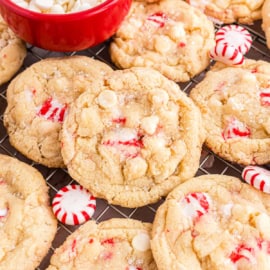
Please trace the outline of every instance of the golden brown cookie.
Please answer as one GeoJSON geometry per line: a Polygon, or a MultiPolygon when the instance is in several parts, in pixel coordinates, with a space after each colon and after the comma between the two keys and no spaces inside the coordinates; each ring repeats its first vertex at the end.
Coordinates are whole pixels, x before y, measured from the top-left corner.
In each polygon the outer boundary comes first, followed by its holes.
{"type": "Polygon", "coordinates": [[[49,206],[48,188],[44,179],[40,173],[35,169],[24,163],[8,156],[0,155],[0,238],[0,270],[13,270],[17,269],[24,270],[34,270],[39,264],[48,251],[55,235],[57,227],[57,222],[49,206]]]}
{"type": "Polygon", "coordinates": [[[270,50],[270,0],[265,0],[263,5],[262,12],[262,23],[263,21],[262,27],[265,33],[267,44],[267,46],[270,50]]]}
{"type": "Polygon", "coordinates": [[[270,108],[270,63],[262,61],[246,60],[245,64],[240,67],[229,67],[222,64],[216,64],[212,70],[208,72],[202,82],[192,89],[190,96],[195,102],[201,110],[206,131],[206,145],[216,154],[230,161],[245,165],[252,164],[265,164],[270,162],[270,122],[269,118],[270,108]]]}
{"type": "Polygon", "coordinates": [[[1,16],[0,17],[0,85],[6,82],[12,78],[22,65],[24,59],[26,55],[26,48],[24,42],[17,37],[9,28],[1,16]]]}
{"type": "Polygon", "coordinates": [[[110,50],[112,60],[119,68],[142,67],[151,67],[159,71],[167,77],[175,81],[180,82],[188,81],[207,67],[210,61],[209,54],[209,50],[215,45],[214,38],[214,28],[212,24],[201,11],[190,6],[183,1],[175,0],[163,0],[156,3],[148,3],[145,1],[133,1],[129,14],[119,28],[111,45],[110,50]]]}
{"type": "Polygon", "coordinates": [[[231,23],[237,22],[245,24],[252,24],[255,20],[259,20],[262,16],[261,11],[264,0],[242,0],[244,1],[226,0],[221,1],[215,0],[186,0],[189,4],[199,9],[203,12],[212,20],[217,23],[221,24],[226,23],[226,24],[231,23]]]}
{"type": "Polygon", "coordinates": [[[131,219],[120,219],[114,218],[97,224],[93,221],[89,221],[83,225],[69,236],[62,246],[57,249],[51,258],[51,264],[46,270],[86,270],[91,269],[102,270],[106,269],[119,270],[157,270],[157,267],[153,259],[150,247],[150,235],[152,227],[150,223],[143,223],[139,221],[131,219]]]}
{"type": "Polygon", "coordinates": [[[63,121],[68,112],[70,104],[83,92],[88,89],[88,85],[92,83],[96,83],[107,73],[113,71],[110,67],[104,63],[85,56],[71,56],[63,58],[50,58],[37,62],[21,73],[9,84],[7,91],[7,100],[8,104],[4,116],[4,123],[8,133],[11,144],[18,150],[30,159],[49,167],[62,167],[64,166],[60,150],[59,132],[62,126],[63,121]]]}
{"type": "Polygon", "coordinates": [[[135,68],[115,71],[108,76],[99,89],[91,87],[76,100],[64,122],[61,135],[62,139],[62,154],[69,173],[73,178],[90,191],[97,197],[104,198],[113,204],[117,204],[127,207],[136,207],[155,202],[162,196],[166,195],[174,187],[181,182],[193,176],[198,168],[202,143],[204,139],[204,131],[202,127],[200,112],[189,97],[182,91],[176,83],[168,79],[155,70],[147,68],[135,68]]]}
{"type": "MultiPolygon", "coordinates": [[[[177,269],[186,270],[190,269],[195,270],[232,270],[236,269],[241,270],[268,270],[270,261],[270,234],[269,230],[270,222],[270,217],[269,212],[266,207],[261,192],[242,182],[238,178],[222,175],[205,175],[203,176],[191,179],[180,185],[168,195],[165,202],[158,208],[153,225],[151,247],[155,259],[159,270],[177,269]]],[[[267,198],[269,204],[270,197],[267,198]]]]}

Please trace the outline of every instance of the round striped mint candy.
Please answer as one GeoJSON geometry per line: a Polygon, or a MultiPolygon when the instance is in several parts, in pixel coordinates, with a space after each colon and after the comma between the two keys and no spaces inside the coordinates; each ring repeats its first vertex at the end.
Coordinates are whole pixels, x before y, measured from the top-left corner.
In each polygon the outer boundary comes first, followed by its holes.
{"type": "Polygon", "coordinates": [[[255,188],[260,190],[266,193],[269,193],[270,195],[270,171],[267,170],[263,168],[256,166],[246,166],[242,172],[242,178],[249,184],[255,188]]]}
{"type": "Polygon", "coordinates": [[[210,51],[210,57],[215,60],[231,66],[240,65],[242,65],[244,62],[244,57],[242,53],[236,48],[234,46],[230,46],[222,43],[217,43],[210,51]]]}
{"type": "Polygon", "coordinates": [[[228,46],[232,46],[236,48],[241,53],[244,55],[248,52],[251,47],[252,42],[252,38],[250,34],[244,27],[237,25],[227,25],[223,27],[222,27],[217,31],[215,37],[217,45],[219,43],[224,44],[228,46]]]}
{"type": "Polygon", "coordinates": [[[93,215],[95,211],[96,207],[96,200],[94,196],[86,189],[79,185],[72,184],[64,187],[58,191],[54,198],[52,202],[52,208],[53,212],[59,221],[65,224],[70,225],[78,225],[83,223],[90,219],[93,215]]]}

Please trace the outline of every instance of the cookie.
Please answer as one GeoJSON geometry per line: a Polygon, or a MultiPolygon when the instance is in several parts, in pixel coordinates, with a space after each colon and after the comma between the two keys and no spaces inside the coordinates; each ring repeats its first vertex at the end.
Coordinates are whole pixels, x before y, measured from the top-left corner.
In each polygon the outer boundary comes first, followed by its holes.
{"type": "Polygon", "coordinates": [[[267,43],[267,47],[270,49],[270,14],[270,0],[265,0],[263,5],[262,12],[262,29],[264,30],[266,38],[267,43]]]}
{"type": "Polygon", "coordinates": [[[182,91],[176,83],[168,79],[155,70],[148,68],[134,68],[130,69],[113,71],[104,81],[98,92],[91,87],[76,100],[64,122],[61,134],[62,148],[62,155],[70,175],[96,197],[106,199],[110,203],[130,207],[142,206],[157,201],[179,183],[193,176],[198,169],[201,147],[205,135],[202,125],[200,112],[189,97],[182,91]]]}
{"type": "Polygon", "coordinates": [[[0,85],[6,82],[12,78],[22,65],[24,59],[26,55],[26,47],[24,42],[17,37],[7,25],[0,15],[0,85]]]}
{"type": "Polygon", "coordinates": [[[255,20],[259,20],[262,16],[261,11],[264,0],[246,0],[242,1],[228,0],[224,1],[208,0],[204,1],[198,0],[186,0],[189,4],[197,8],[206,14],[208,18],[219,24],[227,24],[236,22],[246,24],[252,24],[255,20]]]}
{"type": "Polygon", "coordinates": [[[85,56],[69,56],[71,57],[50,58],[37,62],[21,73],[12,81],[7,90],[7,99],[8,105],[4,114],[4,124],[7,130],[11,144],[19,151],[30,159],[34,161],[49,167],[64,167],[60,149],[59,132],[62,126],[63,121],[68,112],[70,104],[83,92],[87,89],[89,84],[93,83],[97,84],[99,79],[103,78],[105,74],[113,70],[104,63],[85,56]]]}
{"type": "MultiPolygon", "coordinates": [[[[191,179],[180,185],[169,194],[165,201],[158,209],[154,220],[152,233],[151,248],[159,270],[178,269],[190,269],[194,270],[209,269],[220,269],[233,270],[231,269],[247,270],[268,269],[270,261],[270,235],[269,231],[270,221],[270,215],[260,191],[258,191],[234,177],[222,175],[206,175],[191,179]]],[[[268,204],[270,199],[268,196],[268,204]]]]}
{"type": "Polygon", "coordinates": [[[119,28],[110,47],[110,53],[112,61],[120,68],[143,67],[151,67],[159,71],[168,78],[178,82],[184,82],[189,80],[207,67],[210,61],[209,54],[209,50],[215,45],[214,36],[214,28],[212,24],[201,11],[190,6],[183,1],[173,0],[165,0],[154,3],[150,3],[137,1],[133,1],[129,14],[119,28]]]}
{"type": "Polygon", "coordinates": [[[150,223],[143,223],[139,221],[131,219],[126,219],[114,218],[97,224],[93,221],[89,221],[83,225],[69,236],[61,247],[57,248],[51,258],[50,266],[46,270],[62,270],[67,269],[71,270],[84,269],[94,269],[98,270],[109,269],[137,270],[141,269],[148,270],[156,270],[157,268],[152,256],[152,253],[150,247],[150,234],[152,226],[150,223]]]}
{"type": "Polygon", "coordinates": [[[261,61],[250,60],[246,59],[245,64],[240,67],[229,67],[222,64],[216,64],[213,69],[208,72],[202,82],[192,89],[190,96],[195,102],[201,110],[206,131],[206,145],[216,154],[229,161],[245,165],[254,164],[267,164],[270,160],[270,123],[269,119],[270,107],[270,63],[261,61]]]}
{"type": "Polygon", "coordinates": [[[34,270],[39,264],[48,251],[55,235],[57,228],[57,223],[49,205],[48,188],[44,179],[40,173],[32,167],[14,158],[3,155],[0,155],[0,238],[0,270],[12,270],[16,269],[25,270],[34,270]]]}

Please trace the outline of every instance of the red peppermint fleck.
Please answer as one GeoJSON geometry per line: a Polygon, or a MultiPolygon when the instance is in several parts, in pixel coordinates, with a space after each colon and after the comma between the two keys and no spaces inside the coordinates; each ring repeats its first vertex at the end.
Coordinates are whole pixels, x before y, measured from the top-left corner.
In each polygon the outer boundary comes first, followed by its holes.
{"type": "Polygon", "coordinates": [[[267,254],[270,254],[270,241],[268,240],[261,239],[257,239],[257,243],[258,247],[260,250],[264,250],[267,254]]]}
{"type": "Polygon", "coordinates": [[[36,89],[32,89],[32,91],[31,91],[34,96],[36,95],[37,91],[36,89]]]}
{"type": "Polygon", "coordinates": [[[250,73],[257,73],[258,71],[257,67],[256,67],[250,71],[252,72],[250,73]]]}
{"type": "Polygon", "coordinates": [[[37,115],[40,116],[44,117],[45,119],[50,120],[54,122],[57,122],[62,123],[64,119],[67,109],[67,104],[61,104],[57,101],[50,97],[40,106],[37,109],[37,115]]]}
{"type": "Polygon", "coordinates": [[[101,258],[105,260],[109,260],[113,257],[113,253],[110,251],[104,251],[101,256],[103,257],[101,258]]]}
{"type": "Polygon", "coordinates": [[[112,122],[118,124],[125,125],[126,121],[126,118],[124,117],[118,117],[120,118],[112,119],[112,122]]]}
{"type": "Polygon", "coordinates": [[[243,137],[241,138],[246,138],[250,137],[251,133],[251,132],[250,128],[246,126],[246,124],[242,122],[235,118],[231,118],[228,123],[226,127],[224,129],[222,133],[222,136],[225,141],[229,139],[243,137]]]}
{"type": "Polygon", "coordinates": [[[167,15],[162,12],[157,12],[153,14],[148,17],[147,20],[153,22],[159,26],[160,28],[164,27],[168,19],[167,15]]]}
{"type": "Polygon", "coordinates": [[[115,240],[113,238],[110,238],[106,239],[102,241],[101,242],[102,245],[109,244],[107,245],[112,245],[112,247],[115,243],[115,240]]]}
{"type": "Polygon", "coordinates": [[[236,248],[229,256],[230,260],[234,263],[237,263],[239,260],[244,259],[248,261],[250,261],[252,256],[253,258],[254,256],[254,249],[245,245],[246,244],[240,244],[240,245],[236,247],[236,248]]]}
{"type": "Polygon", "coordinates": [[[178,43],[178,46],[182,48],[183,48],[187,45],[185,44],[187,43],[182,42],[178,43]]]}
{"type": "Polygon", "coordinates": [[[92,244],[94,241],[93,237],[92,239],[91,237],[88,242],[90,244],[92,244]]]}
{"type": "Polygon", "coordinates": [[[193,192],[195,193],[191,193],[187,194],[181,202],[181,204],[186,215],[194,219],[194,221],[196,221],[202,216],[208,212],[210,207],[210,199],[207,194],[200,192],[193,192]]]}
{"type": "Polygon", "coordinates": [[[143,270],[143,268],[134,266],[129,266],[124,269],[126,270],[143,270]]]}
{"type": "Polygon", "coordinates": [[[71,245],[71,251],[74,252],[75,252],[76,244],[77,244],[77,240],[75,239],[74,239],[71,245]]]}
{"type": "Polygon", "coordinates": [[[226,81],[221,81],[223,82],[219,82],[215,90],[213,91],[222,92],[227,83],[226,81]]]}
{"type": "Polygon", "coordinates": [[[260,93],[260,102],[262,106],[270,106],[270,88],[266,89],[263,89],[260,93]]]}

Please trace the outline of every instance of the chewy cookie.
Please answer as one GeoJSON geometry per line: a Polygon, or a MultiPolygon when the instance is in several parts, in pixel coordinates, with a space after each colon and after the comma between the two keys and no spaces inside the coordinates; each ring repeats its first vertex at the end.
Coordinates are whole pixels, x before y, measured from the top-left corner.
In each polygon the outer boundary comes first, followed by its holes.
{"type": "Polygon", "coordinates": [[[60,150],[59,132],[62,126],[62,123],[69,109],[70,104],[83,92],[88,88],[89,84],[93,83],[97,84],[99,79],[103,78],[105,74],[113,70],[104,63],[85,56],[71,56],[64,58],[50,58],[37,62],[24,71],[15,78],[8,87],[7,92],[7,100],[8,104],[4,116],[4,124],[7,130],[11,144],[22,153],[29,158],[48,167],[62,167],[64,166],[60,150]]]}
{"type": "Polygon", "coordinates": [[[216,64],[212,70],[207,73],[203,81],[193,88],[190,95],[202,112],[204,125],[206,130],[206,144],[213,152],[230,161],[245,165],[252,164],[267,164],[270,160],[270,122],[269,118],[270,108],[270,63],[262,61],[246,60],[246,63],[240,67],[229,67],[222,64],[216,64]]]}
{"type": "MultiPolygon", "coordinates": [[[[222,175],[205,175],[203,176],[191,179],[180,185],[167,196],[166,200],[158,209],[154,220],[152,234],[151,248],[159,270],[178,269],[206,270],[210,269],[227,270],[232,270],[236,269],[241,270],[265,270],[269,269],[270,257],[270,234],[269,230],[270,222],[270,215],[264,203],[261,192],[242,182],[238,178],[222,175]]],[[[270,199],[268,196],[268,204],[270,199]]]]}
{"type": "Polygon", "coordinates": [[[51,264],[46,270],[63,270],[67,269],[72,270],[82,270],[91,269],[102,270],[106,269],[137,270],[141,269],[148,270],[156,270],[157,268],[152,256],[152,253],[150,247],[150,234],[152,226],[150,223],[143,223],[139,221],[130,219],[119,219],[114,218],[97,224],[93,221],[89,221],[83,225],[72,234],[67,239],[62,246],[55,250],[54,254],[51,258],[51,264]]]}
{"type": "Polygon", "coordinates": [[[237,22],[245,24],[252,24],[253,21],[261,19],[262,16],[261,11],[264,0],[245,0],[241,1],[229,0],[224,1],[210,0],[186,0],[189,4],[199,9],[207,15],[212,20],[220,24],[227,23],[225,24],[237,22]]]}
{"type": "Polygon", "coordinates": [[[197,172],[204,134],[202,127],[200,112],[189,97],[180,90],[179,86],[156,71],[148,68],[132,68],[134,69],[118,70],[110,74],[98,92],[91,87],[76,100],[63,124],[62,134],[62,155],[70,175],[97,197],[106,198],[111,204],[117,204],[127,207],[136,207],[157,201],[160,197],[165,195],[174,187],[181,182],[193,176],[197,172]]]}
{"type": "Polygon", "coordinates": [[[7,25],[0,15],[0,85],[6,82],[11,79],[14,74],[18,71],[21,66],[26,55],[26,48],[24,42],[17,37],[7,25]]]}
{"type": "Polygon", "coordinates": [[[0,155],[0,238],[0,270],[12,270],[16,269],[25,270],[34,270],[39,264],[48,251],[55,235],[57,227],[57,222],[49,206],[48,188],[45,181],[42,176],[37,170],[22,162],[8,156],[0,155]]]}
{"type": "Polygon", "coordinates": [[[119,28],[111,45],[110,50],[112,60],[119,68],[142,67],[151,67],[159,71],[168,78],[178,82],[183,82],[188,80],[206,68],[210,62],[209,51],[215,44],[214,39],[214,28],[212,24],[201,11],[190,6],[183,1],[175,0],[166,0],[155,3],[150,3],[139,1],[133,1],[129,14],[119,28]]]}
{"type": "Polygon", "coordinates": [[[262,12],[262,20],[263,22],[262,27],[265,33],[266,38],[267,42],[267,46],[270,50],[270,0],[265,0],[263,5],[262,12]]]}

